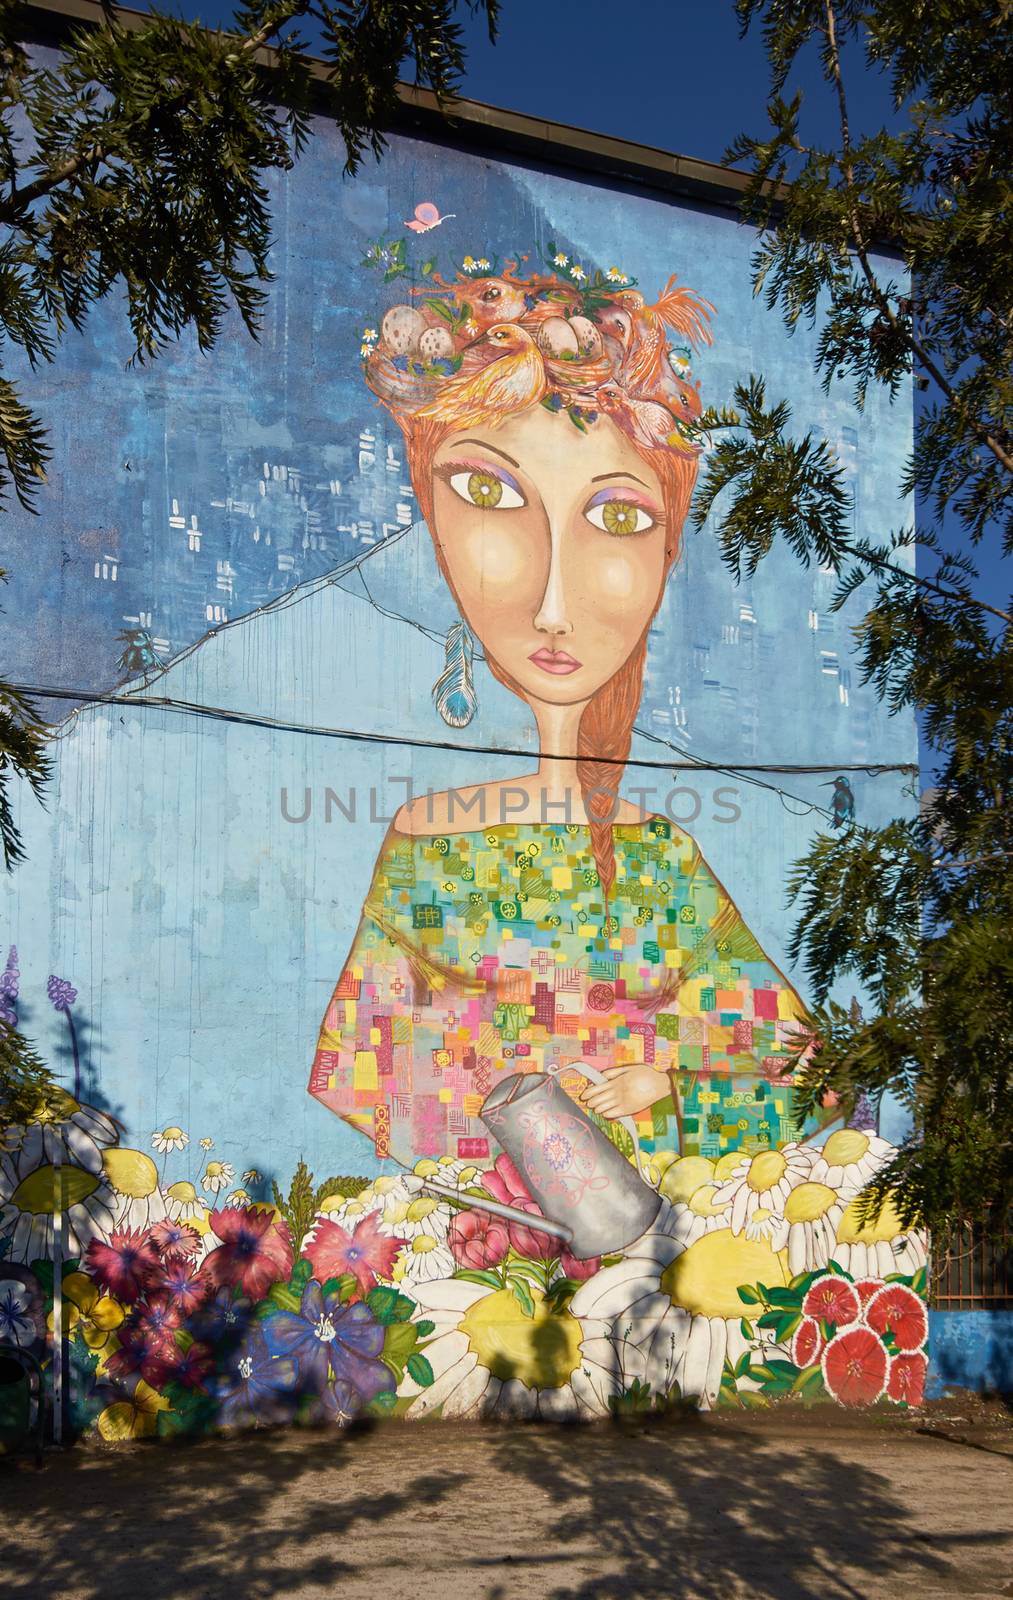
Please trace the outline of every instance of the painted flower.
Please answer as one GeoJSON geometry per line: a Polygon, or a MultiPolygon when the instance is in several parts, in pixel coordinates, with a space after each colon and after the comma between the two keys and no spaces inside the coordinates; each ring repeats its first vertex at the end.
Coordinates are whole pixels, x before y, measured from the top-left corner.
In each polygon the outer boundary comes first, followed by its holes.
{"type": "Polygon", "coordinates": [[[791,1347],[791,1360],[800,1369],[810,1366],[820,1360],[826,1342],[819,1322],[811,1317],[805,1317],[794,1334],[791,1347]]]}
{"type": "Polygon", "coordinates": [[[151,1143],[158,1153],[165,1155],[171,1151],[182,1151],[189,1142],[189,1135],[176,1125],[169,1125],[151,1134],[151,1143]]]}
{"type": "Polygon", "coordinates": [[[178,1383],[185,1388],[207,1390],[214,1367],[213,1352],[206,1346],[196,1341],[184,1351],[178,1349],[172,1359],[171,1374],[171,1381],[178,1383]]]}
{"type": "Polygon", "coordinates": [[[200,1138],[199,1145],[203,1151],[211,1150],[214,1146],[214,1141],[209,1137],[200,1138]]]}
{"type": "Polygon", "coordinates": [[[12,1148],[16,1150],[23,1172],[43,1163],[80,1166],[98,1177],[103,1176],[102,1151],[118,1142],[119,1132],[116,1123],[106,1114],[93,1107],[81,1104],[63,1090],[50,1095],[31,1122],[23,1128],[10,1130],[12,1148]]]}
{"type": "Polygon", "coordinates": [[[883,1394],[887,1379],[888,1357],[884,1346],[874,1331],[862,1326],[853,1326],[836,1335],[826,1346],[821,1359],[824,1382],[829,1393],[843,1405],[852,1406],[872,1405],[883,1394]]]}
{"type": "Polygon", "coordinates": [[[875,1220],[863,1221],[860,1212],[860,1201],[854,1198],[846,1207],[837,1229],[837,1244],[834,1251],[834,1260],[854,1277],[877,1276],[882,1278],[897,1273],[912,1274],[927,1261],[925,1234],[905,1228],[891,1200],[886,1201],[875,1220]]]}
{"type": "Polygon", "coordinates": [[[165,1201],[158,1186],[158,1171],[152,1158],[139,1150],[118,1147],[106,1150],[103,1154],[103,1166],[106,1178],[116,1197],[113,1226],[117,1230],[145,1230],[163,1219],[166,1213],[165,1201]]]}
{"type": "Polygon", "coordinates": [[[433,1235],[421,1233],[416,1235],[399,1255],[392,1271],[392,1281],[409,1287],[417,1283],[452,1277],[458,1264],[449,1246],[433,1235]]]}
{"type": "Polygon", "coordinates": [[[270,1313],[262,1323],[266,1346],[272,1355],[290,1358],[296,1362],[301,1386],[321,1393],[327,1381],[329,1367],[335,1379],[349,1383],[366,1405],[380,1393],[394,1388],[393,1374],[379,1358],[383,1350],[385,1333],[363,1300],[344,1305],[335,1291],[325,1292],[314,1278],[304,1288],[299,1312],[278,1311],[270,1313]]]}
{"type": "Polygon", "coordinates": [[[813,1168],[813,1178],[835,1190],[846,1199],[854,1197],[896,1154],[894,1146],[874,1133],[851,1127],[833,1132],[821,1148],[815,1152],[817,1158],[813,1168]]]}
{"type": "Polygon", "coordinates": [[[249,1205],[251,1198],[249,1194],[244,1188],[236,1188],[228,1197],[227,1203],[229,1207],[249,1205]]]}
{"type": "Polygon", "coordinates": [[[139,1315],[139,1323],[160,1345],[173,1345],[176,1331],[182,1324],[184,1313],[178,1299],[165,1290],[157,1290],[148,1294],[139,1315]]]}
{"type": "Polygon", "coordinates": [[[601,1266],[601,1257],[580,1258],[572,1254],[565,1246],[561,1251],[559,1257],[559,1267],[564,1276],[574,1282],[582,1283],[596,1275],[601,1266]]]}
{"type": "Polygon", "coordinates": [[[765,1207],[757,1207],[746,1221],[744,1230],[747,1240],[766,1240],[774,1250],[782,1250],[787,1242],[788,1234],[788,1223],[784,1217],[765,1207]]]}
{"type": "Polygon", "coordinates": [[[195,1228],[198,1233],[202,1233],[202,1228],[198,1224],[203,1222],[203,1232],[208,1230],[206,1219],[209,1213],[209,1206],[198,1194],[194,1185],[186,1180],[181,1180],[167,1187],[164,1194],[167,1218],[174,1221],[186,1221],[187,1225],[195,1228]]]}
{"type": "MultiPolygon", "coordinates": [[[[108,1347],[113,1336],[122,1325],[126,1316],[126,1308],[114,1297],[104,1294],[87,1274],[75,1271],[64,1278],[62,1284],[64,1301],[63,1310],[64,1326],[69,1334],[79,1334],[90,1351],[101,1352],[108,1347]]],[[[50,1314],[49,1323],[51,1328],[53,1319],[50,1314]]]]}
{"type": "Polygon", "coordinates": [[[10,1260],[27,1264],[34,1260],[52,1257],[54,1240],[53,1214],[62,1212],[64,1254],[81,1257],[92,1240],[103,1238],[112,1229],[115,1195],[101,1176],[101,1155],[98,1156],[98,1173],[57,1155],[55,1162],[44,1158],[41,1139],[26,1137],[44,1131],[37,1125],[31,1126],[19,1149],[11,1153],[0,1150],[0,1238],[10,1237],[10,1260]]]}
{"type": "Polygon", "coordinates": [[[20,973],[18,963],[17,947],[11,944],[4,969],[0,976],[0,1021],[10,1027],[16,1027],[18,1019],[16,1005],[18,997],[20,973]]]}
{"type": "Polygon", "coordinates": [[[608,269],[606,276],[607,281],[614,284],[623,285],[628,284],[628,277],[617,266],[613,266],[608,269]]]}
{"type": "Polygon", "coordinates": [[[88,1271],[111,1295],[124,1302],[133,1303],[155,1282],[159,1271],[159,1259],[155,1247],[150,1238],[140,1232],[113,1231],[107,1243],[95,1239],[89,1244],[85,1259],[88,1271]]]}
{"type": "Polygon", "coordinates": [[[564,267],[568,265],[569,258],[564,252],[557,252],[553,258],[553,264],[558,267],[564,267]]]}
{"type": "Polygon", "coordinates": [[[435,1378],[431,1386],[422,1388],[409,1376],[403,1380],[398,1392],[413,1399],[407,1415],[414,1418],[440,1411],[444,1417],[536,1417],[561,1419],[604,1414],[606,1407],[598,1397],[598,1389],[611,1381],[609,1374],[583,1356],[582,1341],[587,1334],[600,1331],[597,1324],[587,1329],[571,1311],[553,1312],[541,1291],[532,1287],[533,1315],[522,1305],[511,1289],[496,1290],[456,1278],[414,1287],[420,1315],[436,1325],[425,1352],[435,1378]]]}
{"type": "Polygon", "coordinates": [[[224,1427],[248,1426],[251,1422],[274,1424],[287,1420],[293,1413],[296,1403],[297,1367],[291,1356],[274,1357],[268,1349],[262,1330],[254,1328],[237,1348],[226,1356],[223,1373],[215,1388],[220,1404],[219,1420],[224,1427]]]}
{"type": "Polygon", "coordinates": [[[238,1287],[253,1301],[262,1300],[274,1282],[287,1282],[293,1267],[293,1245],[287,1224],[275,1221],[273,1211],[258,1211],[237,1207],[228,1207],[212,1213],[210,1219],[211,1228],[221,1243],[208,1256],[201,1271],[215,1288],[238,1287]]]}
{"type": "Polygon", "coordinates": [[[259,1184],[263,1181],[261,1173],[256,1168],[251,1168],[244,1171],[242,1175],[242,1181],[244,1185],[254,1186],[259,1184]]]}
{"type": "Polygon", "coordinates": [[[911,1407],[920,1407],[924,1399],[924,1387],[928,1366],[927,1358],[923,1354],[913,1353],[901,1353],[891,1359],[886,1391],[889,1399],[899,1404],[903,1403],[911,1407]]]}
{"type": "Polygon", "coordinates": [[[116,1402],[104,1409],[97,1419],[97,1428],[102,1438],[110,1442],[139,1439],[152,1436],[156,1432],[158,1413],[170,1409],[170,1402],[141,1378],[137,1383],[128,1399],[116,1402]]]}
{"type": "Polygon", "coordinates": [[[811,1177],[813,1153],[800,1145],[787,1145],[778,1150],[768,1149],[739,1161],[730,1177],[718,1185],[714,1197],[715,1205],[730,1205],[730,1224],[733,1232],[741,1233],[755,1211],[763,1209],[777,1216],[783,1216],[785,1203],[793,1187],[811,1177]]]}
{"type": "Polygon", "coordinates": [[[864,1319],[867,1325],[882,1336],[890,1334],[898,1352],[911,1353],[921,1349],[928,1337],[928,1322],[926,1306],[919,1296],[909,1288],[899,1283],[885,1285],[871,1296],[864,1310],[864,1319]]]}
{"type": "MultiPolygon", "coordinates": [[[[503,1152],[496,1158],[494,1169],[482,1174],[482,1186],[496,1201],[541,1218],[542,1212],[529,1193],[517,1168],[510,1156],[503,1152]]],[[[510,1244],[517,1254],[536,1260],[550,1260],[559,1255],[560,1243],[557,1236],[511,1221],[507,1225],[510,1244]]]]}
{"type": "Polygon", "coordinates": [[[636,1380],[665,1397],[676,1384],[681,1395],[696,1398],[704,1410],[715,1404],[726,1360],[735,1365],[748,1346],[742,1331],[742,1302],[737,1292],[740,1285],[753,1283],[780,1284],[787,1282],[786,1258],[764,1238],[752,1240],[725,1227],[701,1234],[694,1232],[694,1218],[687,1208],[664,1203],[650,1231],[630,1246],[620,1263],[605,1269],[579,1289],[570,1306],[576,1316],[604,1318],[609,1330],[605,1342],[584,1347],[605,1368],[607,1345],[613,1349],[612,1368],[622,1389],[636,1380]]]}
{"type": "Polygon", "coordinates": [[[44,1331],[43,1301],[40,1284],[32,1272],[7,1262],[0,1262],[0,1343],[12,1344],[28,1350],[37,1343],[44,1331]]]}
{"type": "Polygon", "coordinates": [[[364,342],[370,343],[375,342],[378,338],[378,331],[370,326],[364,329],[362,337],[364,342]]]}
{"type": "Polygon", "coordinates": [[[841,1327],[858,1321],[861,1311],[859,1299],[853,1285],[845,1279],[835,1274],[829,1274],[815,1280],[807,1290],[802,1303],[803,1315],[841,1327]]]}
{"type": "Polygon", "coordinates": [[[570,277],[579,283],[585,280],[587,275],[584,269],[579,264],[573,264],[570,268],[570,277]]]}
{"type": "Polygon", "coordinates": [[[473,271],[477,268],[477,263],[474,257],[469,254],[464,256],[462,263],[462,267],[464,271],[469,272],[473,271]]]}
{"type": "Polygon", "coordinates": [[[312,1264],[315,1276],[321,1281],[348,1273],[356,1278],[362,1294],[367,1294],[379,1278],[390,1279],[395,1261],[405,1242],[402,1238],[388,1238],[381,1232],[378,1218],[373,1214],[367,1214],[358,1221],[351,1232],[327,1217],[318,1224],[312,1237],[304,1241],[303,1252],[312,1264]]]}
{"type": "Polygon", "coordinates": [[[170,1379],[175,1353],[175,1344],[159,1332],[144,1325],[135,1315],[130,1322],[125,1323],[117,1332],[117,1346],[105,1363],[106,1371],[112,1380],[121,1381],[138,1374],[142,1380],[156,1389],[162,1389],[170,1379]]]}
{"type": "Polygon", "coordinates": [[[70,1007],[75,1001],[77,997],[77,991],[69,982],[54,975],[50,975],[47,982],[47,995],[55,1010],[64,1010],[70,1007]]]}
{"type": "Polygon", "coordinates": [[[215,1160],[208,1161],[201,1179],[201,1184],[205,1191],[217,1194],[224,1190],[233,1180],[235,1176],[235,1170],[229,1163],[215,1160]]]}
{"type": "Polygon", "coordinates": [[[159,1255],[164,1258],[179,1257],[194,1257],[200,1252],[200,1237],[196,1229],[177,1220],[167,1218],[151,1227],[150,1237],[159,1255]]]}
{"type": "Polygon", "coordinates": [[[211,1282],[192,1262],[181,1256],[173,1255],[166,1258],[155,1282],[157,1288],[173,1298],[184,1318],[189,1317],[204,1303],[211,1290],[211,1282]]]}
{"type": "Polygon", "coordinates": [[[445,1243],[450,1224],[455,1214],[449,1205],[432,1195],[422,1194],[405,1202],[390,1196],[384,1206],[380,1222],[381,1230],[389,1236],[396,1235],[409,1244],[414,1238],[424,1234],[445,1243]]]}
{"type": "MultiPolygon", "coordinates": [[[[217,1349],[234,1349],[244,1337],[253,1317],[253,1306],[226,1286],[211,1298],[207,1298],[189,1318],[188,1325],[195,1338],[217,1349]]],[[[206,1290],[210,1288],[207,1279],[202,1279],[206,1290]]]]}
{"type": "Polygon", "coordinates": [[[461,1267],[472,1270],[484,1270],[499,1264],[509,1252],[510,1241],[506,1222],[490,1213],[476,1208],[458,1212],[451,1222],[448,1233],[448,1243],[455,1260],[461,1267]]]}
{"type": "Polygon", "coordinates": [[[833,1189],[823,1182],[807,1180],[797,1185],[788,1196],[784,1206],[789,1266],[793,1275],[824,1267],[834,1258],[838,1226],[844,1211],[844,1204],[833,1189]]]}
{"type": "Polygon", "coordinates": [[[699,1156],[691,1156],[676,1158],[672,1152],[657,1152],[649,1159],[651,1168],[659,1172],[657,1185],[665,1198],[673,1202],[688,1203],[691,1198],[701,1187],[710,1184],[713,1189],[715,1176],[715,1163],[708,1158],[699,1156]]]}

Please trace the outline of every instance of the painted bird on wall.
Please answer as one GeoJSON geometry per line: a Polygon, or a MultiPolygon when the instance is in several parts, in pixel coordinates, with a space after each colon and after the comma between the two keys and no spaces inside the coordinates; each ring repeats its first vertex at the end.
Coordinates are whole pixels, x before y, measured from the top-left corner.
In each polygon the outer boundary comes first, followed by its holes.
{"type": "Polygon", "coordinates": [[[834,827],[843,828],[853,821],[855,816],[855,799],[851,785],[846,777],[839,774],[832,783],[823,786],[833,788],[833,794],[831,798],[832,820],[834,827]]]}
{"type": "Polygon", "coordinates": [[[623,290],[617,297],[620,305],[637,318],[622,373],[623,386],[636,392],[657,387],[664,371],[667,355],[666,328],[680,333],[694,343],[711,344],[712,338],[708,325],[713,306],[687,288],[679,288],[673,275],[656,302],[648,306],[639,290],[623,290]]]}
{"type": "Polygon", "coordinates": [[[532,336],[519,326],[507,323],[491,326],[483,340],[491,352],[491,359],[477,372],[442,383],[438,397],[415,412],[418,418],[436,417],[457,427],[476,426],[491,415],[522,409],[539,401],[546,392],[547,380],[543,360],[532,336]]]}

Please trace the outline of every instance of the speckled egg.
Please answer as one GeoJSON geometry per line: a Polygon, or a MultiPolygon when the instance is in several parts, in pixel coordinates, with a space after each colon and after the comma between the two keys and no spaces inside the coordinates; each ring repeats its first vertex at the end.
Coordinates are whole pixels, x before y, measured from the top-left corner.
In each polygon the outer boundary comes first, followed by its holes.
{"type": "Polygon", "coordinates": [[[579,352],[582,356],[595,358],[600,355],[603,349],[601,336],[598,329],[588,318],[579,315],[569,318],[569,326],[577,340],[579,352]]]}
{"type": "Polygon", "coordinates": [[[567,319],[554,317],[548,319],[540,325],[537,337],[538,346],[541,351],[552,358],[559,359],[578,354],[578,339],[567,319]]]}
{"type": "Polygon", "coordinates": [[[450,332],[446,327],[435,326],[426,329],[419,340],[418,353],[424,361],[431,362],[441,359],[448,359],[454,355],[454,342],[450,332]]]}
{"type": "Polygon", "coordinates": [[[381,326],[381,335],[385,347],[395,355],[403,355],[411,353],[415,350],[426,327],[425,319],[417,309],[408,305],[396,305],[388,310],[384,316],[381,326]]]}

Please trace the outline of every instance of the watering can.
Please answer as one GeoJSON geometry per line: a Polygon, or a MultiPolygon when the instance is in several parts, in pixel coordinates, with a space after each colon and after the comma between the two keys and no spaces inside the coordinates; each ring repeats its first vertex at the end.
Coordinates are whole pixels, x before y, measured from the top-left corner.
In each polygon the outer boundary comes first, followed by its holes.
{"type": "MultiPolygon", "coordinates": [[[[660,1209],[661,1197],[641,1176],[639,1142],[633,1119],[619,1118],[631,1136],[638,1166],[634,1168],[585,1111],[568,1096],[554,1072],[514,1074],[498,1083],[483,1103],[480,1116],[495,1138],[514,1161],[531,1195],[546,1217],[566,1226],[571,1235],[570,1249],[577,1257],[586,1258],[621,1250],[649,1229],[660,1209]]],[[[574,1063],[572,1069],[598,1083],[607,1082],[601,1073],[584,1062],[574,1063]]]]}

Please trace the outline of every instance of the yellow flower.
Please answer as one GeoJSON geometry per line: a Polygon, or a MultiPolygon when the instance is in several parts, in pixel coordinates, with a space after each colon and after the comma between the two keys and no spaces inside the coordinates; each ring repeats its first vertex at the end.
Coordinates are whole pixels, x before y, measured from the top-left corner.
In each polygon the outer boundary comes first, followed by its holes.
{"type": "Polygon", "coordinates": [[[469,254],[464,257],[462,264],[464,270],[472,270],[476,265],[475,259],[469,254]]]}
{"type": "Polygon", "coordinates": [[[200,1139],[199,1144],[201,1149],[206,1151],[212,1149],[214,1145],[213,1139],[206,1137],[200,1139]]]}
{"type": "MultiPolygon", "coordinates": [[[[64,1297],[63,1320],[66,1332],[71,1336],[76,1332],[80,1333],[89,1349],[96,1351],[102,1350],[108,1342],[113,1331],[121,1325],[125,1317],[125,1309],[120,1302],[108,1295],[103,1294],[86,1274],[75,1272],[64,1278],[62,1287],[64,1297]]],[[[53,1312],[47,1317],[49,1329],[53,1330],[53,1312]]]]}
{"type": "Polygon", "coordinates": [[[170,1402],[141,1379],[129,1399],[113,1403],[100,1414],[97,1420],[97,1427],[103,1439],[112,1442],[138,1439],[151,1436],[156,1432],[158,1412],[170,1409],[170,1402]]]}

